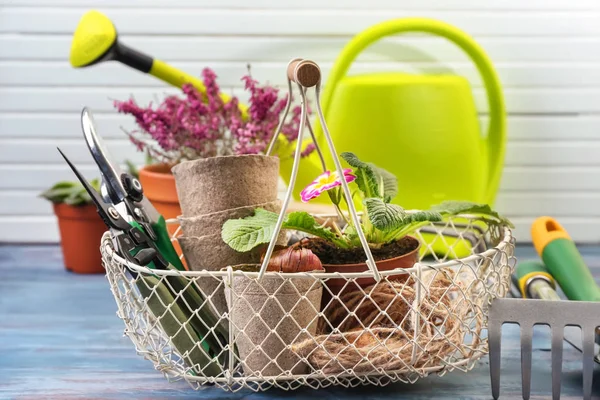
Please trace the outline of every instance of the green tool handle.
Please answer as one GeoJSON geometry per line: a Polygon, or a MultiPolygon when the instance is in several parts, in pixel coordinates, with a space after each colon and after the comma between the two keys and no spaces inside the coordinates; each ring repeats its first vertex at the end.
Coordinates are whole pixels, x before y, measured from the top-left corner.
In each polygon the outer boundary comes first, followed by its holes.
{"type": "Polygon", "coordinates": [[[532,234],[534,245],[548,269],[569,300],[586,301],[600,301],[600,290],[576,246],[564,228],[555,220],[549,217],[542,217],[533,222],[532,229],[532,234]]]}
{"type": "MultiPolygon", "coordinates": [[[[163,61],[153,58],[150,70],[147,72],[151,75],[172,85],[181,88],[184,84],[188,83],[195,87],[201,94],[206,94],[206,88],[202,80],[178,69],[163,61]]],[[[241,111],[244,118],[247,116],[247,106],[243,104],[239,104],[240,111],[241,111]]],[[[219,93],[220,98],[226,103],[230,101],[231,97],[224,93],[219,93]]]]}
{"type": "Polygon", "coordinates": [[[527,298],[536,298],[556,300],[559,299],[558,296],[554,290],[556,287],[554,279],[544,264],[538,261],[526,261],[524,262],[519,262],[515,269],[515,275],[518,279],[519,287],[522,297],[527,298]],[[552,295],[546,288],[546,286],[554,293],[552,295]],[[546,284],[544,285],[538,282],[542,281],[546,284]]]}
{"type": "MultiPolygon", "coordinates": [[[[137,50],[117,41],[114,47],[114,55],[115,59],[130,67],[142,72],[147,73],[161,80],[181,89],[184,84],[190,84],[196,88],[202,95],[206,95],[206,88],[202,80],[185,72],[180,70],[165,62],[154,58],[149,55],[137,50]]],[[[247,106],[243,104],[238,105],[243,118],[247,118],[247,106]]],[[[219,96],[225,104],[231,100],[231,96],[224,93],[219,93],[219,96]]]]}
{"type": "MultiPolygon", "coordinates": [[[[222,372],[214,357],[223,361],[227,354],[223,352],[218,336],[228,339],[228,334],[219,322],[219,318],[214,313],[211,307],[202,296],[183,276],[167,276],[163,279],[170,284],[166,286],[158,277],[149,275],[141,275],[136,283],[142,295],[147,301],[148,306],[165,331],[170,337],[174,345],[182,356],[188,354],[186,361],[190,366],[197,365],[203,368],[203,373],[209,376],[216,376],[222,372]],[[190,340],[191,330],[196,332],[203,350],[197,347],[195,340],[190,340]]],[[[156,243],[157,247],[165,259],[170,262],[169,258],[175,258],[180,266],[180,270],[185,270],[170,241],[164,218],[160,216],[158,222],[152,226],[159,239],[156,243]]],[[[130,225],[137,229],[144,230],[137,221],[131,221],[130,225]]],[[[153,261],[146,266],[151,269],[157,269],[153,261]]],[[[172,262],[167,269],[177,269],[172,262]]],[[[135,248],[132,252],[134,256],[140,248],[135,248]]]]}
{"type": "Polygon", "coordinates": [[[172,243],[168,231],[164,217],[160,215],[157,222],[156,222],[151,225],[157,237],[155,244],[163,257],[178,270],[185,271],[183,264],[172,243]]]}
{"type": "Polygon", "coordinates": [[[550,273],[543,263],[539,261],[535,261],[523,261],[518,263],[515,269],[515,274],[519,280],[523,279],[532,274],[537,275],[541,275],[548,276],[552,280],[550,273]]]}
{"type": "MultiPolygon", "coordinates": [[[[129,224],[140,231],[145,233],[144,230],[138,222],[134,221],[130,221],[129,224]]],[[[133,256],[134,256],[138,253],[137,252],[141,250],[141,247],[137,247],[129,253],[133,256]]],[[[148,264],[145,266],[151,269],[156,269],[156,265],[153,261],[148,264]]]]}
{"type": "Polygon", "coordinates": [[[223,353],[219,344],[213,333],[203,326],[202,321],[196,321],[197,317],[191,317],[191,313],[185,305],[178,302],[176,297],[162,281],[153,276],[140,276],[135,283],[147,303],[149,309],[160,324],[176,349],[194,373],[201,373],[207,376],[218,376],[224,373],[218,359],[211,353],[218,354],[223,353]],[[201,346],[197,345],[199,341],[201,346]]]}
{"type": "MultiPolygon", "coordinates": [[[[186,271],[178,255],[173,246],[166,226],[166,222],[163,216],[159,216],[158,222],[151,224],[153,230],[157,237],[155,244],[160,253],[168,263],[176,269],[182,271],[186,271]]],[[[135,221],[131,221],[130,225],[138,229],[143,232],[144,231],[140,224],[135,221]]],[[[156,267],[153,261],[146,266],[151,269],[156,269],[156,267]]],[[[140,248],[136,248],[132,253],[135,255],[140,248]]]]}
{"type": "Polygon", "coordinates": [[[600,289],[595,282],[594,278],[581,256],[573,241],[566,239],[556,239],[546,246],[542,254],[542,258],[556,280],[569,300],[588,301],[600,301],[600,289]]]}

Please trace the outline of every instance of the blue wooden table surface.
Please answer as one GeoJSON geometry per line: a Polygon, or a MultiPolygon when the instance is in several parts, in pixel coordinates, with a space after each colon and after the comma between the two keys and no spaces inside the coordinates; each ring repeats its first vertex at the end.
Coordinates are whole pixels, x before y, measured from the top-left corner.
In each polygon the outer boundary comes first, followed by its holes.
{"type": "MultiPolygon", "coordinates": [[[[122,333],[124,326],[116,315],[116,306],[104,276],[82,276],[64,271],[59,248],[55,246],[0,246],[0,399],[182,399],[194,398],[213,399],[303,398],[338,399],[373,398],[434,399],[491,399],[488,360],[484,357],[473,370],[466,374],[457,370],[442,377],[432,376],[419,380],[415,385],[395,384],[384,387],[333,388],[317,391],[304,389],[288,392],[272,389],[263,394],[245,390],[232,394],[210,386],[195,392],[184,382],[168,383],[159,372],[155,371],[151,363],[136,355],[133,345],[122,333]]],[[[503,332],[501,399],[521,399],[519,336],[517,327],[508,326],[503,332]]],[[[533,347],[532,398],[550,398],[550,342],[549,329],[535,330],[533,347]]],[[[565,344],[563,371],[563,399],[582,399],[580,353],[565,344]]],[[[581,249],[596,278],[600,282],[600,247],[589,247],[581,249]]],[[[532,248],[525,247],[516,249],[519,259],[536,257],[532,248]]],[[[593,394],[600,400],[600,369],[596,365],[593,394]]]]}

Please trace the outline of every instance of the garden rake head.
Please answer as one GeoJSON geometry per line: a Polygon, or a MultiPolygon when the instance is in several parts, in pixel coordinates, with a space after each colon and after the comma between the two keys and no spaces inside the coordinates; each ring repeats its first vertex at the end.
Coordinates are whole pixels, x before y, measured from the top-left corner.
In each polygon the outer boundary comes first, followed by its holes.
{"type": "Polygon", "coordinates": [[[545,325],[550,326],[552,334],[551,344],[552,384],[553,399],[560,399],[563,346],[563,335],[565,326],[576,326],[581,328],[583,361],[583,391],[585,400],[591,399],[595,350],[595,332],[600,323],[600,304],[596,302],[570,301],[550,301],[534,299],[521,299],[499,298],[494,300],[490,309],[488,325],[489,354],[490,358],[490,370],[493,399],[499,399],[501,347],[501,332],[503,323],[515,323],[519,325],[521,330],[521,357],[522,389],[523,399],[529,399],[531,383],[532,351],[532,342],[533,326],[538,325],[545,325]]]}

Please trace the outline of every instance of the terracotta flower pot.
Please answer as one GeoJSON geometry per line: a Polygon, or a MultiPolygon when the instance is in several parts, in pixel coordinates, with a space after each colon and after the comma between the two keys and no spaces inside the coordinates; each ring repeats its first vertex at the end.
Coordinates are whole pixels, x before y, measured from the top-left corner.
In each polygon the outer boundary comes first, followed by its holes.
{"type": "Polygon", "coordinates": [[[174,166],[172,171],[175,178],[177,191],[184,217],[192,217],[234,208],[275,201],[278,194],[279,168],[279,157],[259,155],[241,155],[239,156],[231,156],[215,157],[183,162],[174,166]]]}
{"type": "MultiPolygon", "coordinates": [[[[387,271],[397,269],[405,269],[413,267],[419,258],[420,243],[417,239],[410,236],[406,237],[415,241],[415,248],[411,251],[400,256],[384,260],[376,261],[377,271],[387,271]]],[[[327,273],[333,273],[337,272],[341,273],[362,272],[368,271],[369,269],[366,263],[359,263],[355,264],[322,264],[327,273]]],[[[338,294],[348,281],[340,278],[335,278],[327,280],[326,284],[333,294],[338,294]]],[[[355,280],[356,284],[362,288],[368,287],[376,282],[373,278],[360,278],[355,280]]],[[[409,274],[399,274],[388,278],[392,280],[404,281],[408,278],[409,274]]],[[[345,290],[352,290],[352,288],[357,286],[349,284],[345,290]]]]}
{"type": "Polygon", "coordinates": [[[101,237],[107,229],[106,226],[98,214],[94,205],[72,206],[65,204],[54,204],[54,211],[58,219],[62,250],[65,267],[68,270],[78,273],[86,274],[99,273],[104,273],[101,257],[100,248],[101,237]]]}
{"type": "Polygon", "coordinates": [[[290,278],[267,274],[261,282],[244,276],[234,276],[231,287],[224,288],[229,310],[229,316],[234,325],[234,338],[239,354],[243,370],[245,375],[275,376],[288,373],[303,374],[307,372],[308,366],[301,361],[300,357],[291,351],[287,346],[307,339],[316,334],[317,320],[323,289],[322,285],[314,280],[306,277],[290,278]],[[231,291],[232,302],[228,303],[231,291]]]}
{"type": "MultiPolygon", "coordinates": [[[[175,179],[171,171],[172,165],[161,163],[144,166],[139,172],[139,179],[144,191],[144,194],[156,209],[166,220],[176,218],[181,215],[181,209],[178,197],[175,183],[175,179]]],[[[178,228],[177,224],[169,224],[166,226],[170,236],[174,235],[178,228]]],[[[173,241],[173,246],[180,256],[182,252],[178,243],[173,241]]],[[[182,260],[184,267],[188,269],[185,260],[182,260]]]]}
{"type": "MultiPolygon", "coordinates": [[[[171,165],[165,164],[156,164],[143,167],[139,172],[139,179],[144,191],[144,194],[161,215],[166,219],[170,219],[175,218],[182,214],[175,183],[175,179],[171,171],[171,165]]],[[[177,227],[169,227],[171,235],[177,227]]]]}
{"type": "MultiPolygon", "coordinates": [[[[359,278],[352,281],[341,278],[330,278],[325,283],[328,290],[323,290],[321,309],[325,314],[329,314],[339,307],[343,307],[340,300],[333,298],[333,295],[341,296],[366,288],[377,282],[372,278],[359,278]]],[[[409,252],[400,256],[384,260],[376,261],[376,266],[379,271],[388,271],[396,269],[405,269],[413,267],[419,258],[419,251],[420,245],[419,241],[415,238],[409,236],[407,237],[415,241],[415,248],[409,252]]],[[[354,264],[322,264],[327,273],[341,273],[364,272],[369,270],[367,263],[358,263],[354,264]]],[[[409,274],[399,274],[387,277],[388,280],[400,282],[405,282],[409,279],[409,274]]],[[[321,320],[320,329],[327,330],[328,328],[321,320]]]]}

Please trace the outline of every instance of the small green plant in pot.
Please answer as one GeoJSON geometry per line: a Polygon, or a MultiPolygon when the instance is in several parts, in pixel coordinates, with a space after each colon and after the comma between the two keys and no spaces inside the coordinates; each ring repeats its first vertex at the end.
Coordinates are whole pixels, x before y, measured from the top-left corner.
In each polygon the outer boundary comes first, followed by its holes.
{"type": "MultiPolygon", "coordinates": [[[[368,269],[356,226],[348,216],[346,201],[341,186],[341,178],[355,186],[353,196],[359,196],[363,207],[360,224],[379,270],[388,270],[412,267],[418,259],[420,242],[409,234],[422,227],[450,216],[461,214],[481,215],[510,224],[510,222],[486,205],[459,201],[447,201],[424,211],[408,212],[401,207],[390,203],[398,191],[398,182],[394,175],[372,164],[361,161],[354,153],[341,153],[342,158],[354,169],[345,169],[343,178],[336,172],[326,171],[301,192],[301,199],[306,202],[326,192],[343,222],[340,227],[334,222],[330,228],[319,225],[313,216],[305,212],[289,213],[283,224],[283,228],[307,233],[312,236],[291,245],[309,249],[321,260],[326,272],[362,272],[368,269]]],[[[222,239],[236,251],[246,252],[263,243],[268,242],[275,227],[278,215],[258,208],[253,216],[225,222],[222,231],[222,239]]],[[[332,292],[337,293],[346,282],[342,279],[330,279],[327,283],[332,292]]],[[[373,280],[369,278],[361,278],[356,283],[363,287],[372,284],[373,280]]]]}
{"type": "MultiPolygon", "coordinates": [[[[83,186],[78,182],[63,181],[56,184],[49,189],[43,192],[40,196],[52,202],[55,215],[57,216],[65,268],[71,271],[84,274],[91,273],[103,273],[100,249],[101,238],[106,230],[106,226],[96,211],[96,207],[92,203],[91,199],[83,186]]],[[[96,179],[90,182],[95,189],[99,190],[100,182],[96,179]]]]}

